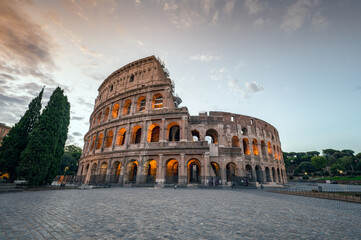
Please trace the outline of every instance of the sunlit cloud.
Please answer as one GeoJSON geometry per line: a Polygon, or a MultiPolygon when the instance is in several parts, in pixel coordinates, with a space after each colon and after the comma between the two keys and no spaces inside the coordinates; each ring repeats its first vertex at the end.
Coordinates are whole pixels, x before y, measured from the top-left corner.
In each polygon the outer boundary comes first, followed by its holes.
{"type": "Polygon", "coordinates": [[[241,96],[243,99],[247,99],[251,98],[254,94],[260,92],[264,90],[263,86],[262,86],[258,83],[255,81],[251,82],[247,82],[243,83],[241,80],[237,79],[231,79],[228,81],[228,85],[232,90],[237,92],[241,94],[241,96]]]}

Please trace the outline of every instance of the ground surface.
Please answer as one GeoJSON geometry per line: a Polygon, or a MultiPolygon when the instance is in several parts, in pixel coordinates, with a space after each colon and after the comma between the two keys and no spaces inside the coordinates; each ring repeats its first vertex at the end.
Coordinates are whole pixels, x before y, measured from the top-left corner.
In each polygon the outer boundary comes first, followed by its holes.
{"type": "Polygon", "coordinates": [[[272,193],[259,190],[214,190],[192,189],[157,189],[135,188],[111,188],[107,189],[43,191],[0,194],[0,239],[361,239],[361,204],[272,193]]]}

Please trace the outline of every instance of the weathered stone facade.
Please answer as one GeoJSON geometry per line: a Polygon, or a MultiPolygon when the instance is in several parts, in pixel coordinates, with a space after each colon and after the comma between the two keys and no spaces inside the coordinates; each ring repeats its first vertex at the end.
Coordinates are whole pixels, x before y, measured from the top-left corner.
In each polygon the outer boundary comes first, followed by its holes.
{"type": "Polygon", "coordinates": [[[11,128],[2,123],[0,123],[0,147],[3,140],[3,138],[7,135],[11,128]]]}
{"type": "Polygon", "coordinates": [[[87,184],[106,183],[124,185],[131,185],[156,184],[162,186],[169,184],[187,185],[192,184],[199,184],[207,186],[242,184],[246,182],[267,184],[282,183],[286,181],[285,169],[278,132],[273,126],[257,118],[225,112],[200,113],[199,116],[190,116],[187,107],[177,107],[182,100],[174,94],[174,83],[170,80],[168,72],[161,61],[152,56],[131,63],[119,69],[106,78],[99,88],[99,94],[95,101],[94,110],[90,117],[90,128],[84,139],[83,155],[79,161],[78,180],[87,184]]]}

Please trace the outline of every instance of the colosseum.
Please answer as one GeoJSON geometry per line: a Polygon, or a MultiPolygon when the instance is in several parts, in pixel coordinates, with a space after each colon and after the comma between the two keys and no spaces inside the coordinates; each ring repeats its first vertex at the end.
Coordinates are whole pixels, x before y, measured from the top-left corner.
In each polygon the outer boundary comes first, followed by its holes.
{"type": "Polygon", "coordinates": [[[200,187],[229,186],[256,186],[262,184],[273,185],[286,182],[285,169],[279,136],[277,129],[267,122],[253,117],[226,112],[213,111],[201,113],[197,116],[190,116],[187,107],[180,107],[181,100],[174,92],[174,83],[169,77],[169,73],[160,59],[151,56],[130,63],[117,70],[107,77],[99,87],[94,109],[90,117],[90,127],[84,138],[84,144],[83,153],[79,161],[78,180],[85,184],[107,184],[123,186],[196,186],[200,187]]]}

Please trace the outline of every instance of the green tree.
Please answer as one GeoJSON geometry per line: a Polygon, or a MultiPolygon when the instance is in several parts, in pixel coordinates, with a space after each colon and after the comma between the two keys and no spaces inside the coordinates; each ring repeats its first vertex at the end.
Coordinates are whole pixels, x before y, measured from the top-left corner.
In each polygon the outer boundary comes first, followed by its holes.
{"type": "Polygon", "coordinates": [[[311,161],[316,170],[320,170],[326,167],[327,165],[327,159],[325,157],[321,156],[313,156],[311,159],[311,161]]]}
{"type": "Polygon", "coordinates": [[[66,171],[66,175],[76,175],[78,168],[78,162],[82,153],[82,149],[79,147],[72,145],[65,146],[65,148],[64,153],[61,159],[60,166],[58,174],[63,176],[65,167],[68,167],[68,170],[66,171]]]}
{"type": "Polygon", "coordinates": [[[48,103],[34,127],[29,137],[29,142],[26,148],[21,155],[21,160],[18,169],[19,174],[23,175],[30,185],[42,185],[48,183],[50,183],[58,171],[60,163],[60,160],[64,152],[64,147],[67,137],[68,127],[70,120],[70,105],[65,95],[64,97],[63,90],[59,87],[57,87],[52,94],[48,103]]]}
{"type": "Polygon", "coordinates": [[[332,165],[330,169],[331,173],[331,174],[336,175],[340,175],[340,171],[345,171],[345,169],[341,164],[337,163],[336,163],[332,165]]]}
{"type": "Polygon", "coordinates": [[[312,163],[310,162],[303,162],[298,166],[299,167],[295,169],[295,173],[296,175],[305,173],[305,172],[309,173],[311,172],[315,172],[316,170],[312,163]]]}
{"type": "Polygon", "coordinates": [[[20,156],[26,147],[28,143],[28,138],[33,128],[39,117],[41,108],[41,102],[44,89],[42,89],[37,97],[34,98],[30,103],[27,110],[24,115],[14,127],[10,130],[8,134],[4,139],[0,148],[0,172],[5,172],[9,173],[11,181],[15,180],[18,177],[16,173],[16,169],[20,162],[20,156]]]}
{"type": "Polygon", "coordinates": [[[316,151],[310,151],[305,153],[308,155],[315,156],[319,156],[320,152],[316,151]]]}
{"type": "Polygon", "coordinates": [[[353,158],[354,160],[353,156],[344,156],[340,158],[337,161],[337,163],[341,165],[345,170],[353,170],[353,158]]]}

